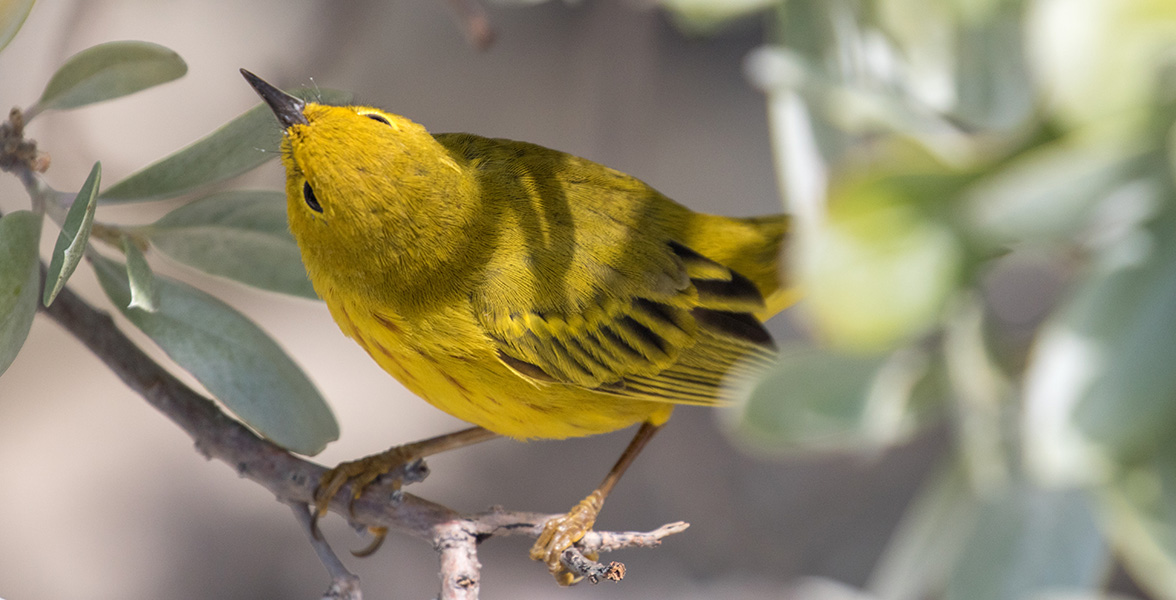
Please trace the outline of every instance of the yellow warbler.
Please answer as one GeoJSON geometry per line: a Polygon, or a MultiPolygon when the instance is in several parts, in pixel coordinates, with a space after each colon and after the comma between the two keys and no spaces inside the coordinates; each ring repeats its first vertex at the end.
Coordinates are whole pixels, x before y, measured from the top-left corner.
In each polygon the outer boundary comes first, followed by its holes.
{"type": "Polygon", "coordinates": [[[518,439],[582,437],[642,423],[636,437],[597,490],[564,516],[550,520],[531,552],[565,585],[574,579],[559,564],[559,554],[591,529],[603,500],[636,454],[678,404],[715,405],[726,400],[725,379],[745,375],[773,360],[775,346],[760,322],[792,301],[777,267],[788,222],[784,216],[737,219],[691,212],[635,178],[584,159],[528,143],[463,134],[431,134],[409,119],[374,108],[304,102],[241,70],[283,125],[282,159],[287,175],[288,217],[310,279],[341,329],[407,388],[435,406],[477,427],[341,465],[324,476],[317,495],[319,515],[344,484],[351,483],[353,498],[380,475],[411,459],[503,435],[518,439]]]}

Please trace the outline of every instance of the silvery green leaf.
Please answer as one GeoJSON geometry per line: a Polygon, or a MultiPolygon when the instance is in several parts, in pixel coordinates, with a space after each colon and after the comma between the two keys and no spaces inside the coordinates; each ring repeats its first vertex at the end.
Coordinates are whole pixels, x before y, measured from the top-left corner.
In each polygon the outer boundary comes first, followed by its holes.
{"type": "Polygon", "coordinates": [[[43,298],[44,305],[49,306],[73,273],[85,252],[93,222],[96,205],[96,198],[101,178],[101,164],[96,162],[73,202],[58,237],[48,271],[43,298]]]}
{"type": "Polygon", "coordinates": [[[0,50],[3,50],[19,31],[36,0],[0,0],[0,50]]]}
{"type": "Polygon", "coordinates": [[[1036,104],[1024,46],[1023,7],[1013,3],[1004,3],[983,18],[966,20],[961,23],[958,40],[956,81],[958,99],[952,111],[957,118],[973,127],[1006,132],[1024,125],[1032,115],[1036,104]]]}
{"type": "Polygon", "coordinates": [[[731,415],[735,435],[740,439],[768,449],[796,448],[870,450],[896,442],[913,432],[917,422],[910,403],[915,386],[926,373],[928,366],[925,356],[915,351],[902,350],[889,354],[851,354],[807,347],[795,346],[782,349],[778,365],[748,389],[746,398],[731,415]]]}
{"type": "Polygon", "coordinates": [[[960,166],[975,162],[975,149],[972,142],[957,124],[893,87],[885,85],[866,76],[850,77],[831,72],[822,62],[788,47],[766,46],[754,50],[747,56],[745,70],[752,83],[770,95],[785,92],[798,92],[808,103],[813,115],[814,125],[822,121],[844,133],[862,134],[883,131],[899,134],[916,140],[946,164],[960,166]]]}
{"type": "MultiPolygon", "coordinates": [[[[259,104],[203,138],[133,174],[104,191],[100,199],[105,203],[153,200],[174,197],[202,186],[228,179],[249,171],[277,156],[283,133],[272,112],[266,105],[259,104]]],[[[350,100],[351,94],[334,90],[304,89],[290,93],[312,101],[330,104],[344,103],[350,100]]]]}
{"type": "Polygon", "coordinates": [[[1172,442],[1176,437],[1170,433],[1149,458],[1123,468],[1110,484],[1100,487],[1103,515],[1108,537],[1112,540],[1126,570],[1136,582],[1154,598],[1176,598],[1176,497],[1176,445],[1172,442]]]}
{"type": "Polygon", "coordinates": [[[926,195],[928,190],[943,189],[945,199],[958,184],[944,180],[937,184],[929,174],[904,181],[879,179],[838,186],[831,191],[827,218],[805,235],[798,237],[795,246],[796,278],[807,301],[799,309],[811,318],[819,337],[833,347],[863,351],[880,351],[906,344],[938,326],[949,302],[964,279],[967,254],[958,233],[940,216],[925,208],[920,194],[926,195]]]}
{"type": "Polygon", "coordinates": [[[904,600],[933,597],[933,593],[943,588],[963,551],[979,511],[979,500],[974,494],[962,463],[954,459],[931,473],[915,497],[910,503],[871,575],[867,588],[881,600],[904,600]]]}
{"type": "Polygon", "coordinates": [[[158,306],[158,295],[155,285],[154,275],[142,252],[133,240],[129,237],[124,237],[122,246],[127,260],[127,272],[129,279],[131,298],[128,308],[138,308],[150,312],[156,311],[158,306]]]}
{"type": "Polygon", "coordinates": [[[53,75],[38,101],[27,113],[31,115],[50,109],[70,109],[123,96],[179,78],[187,72],[187,65],[174,51],[153,43],[138,41],[117,41],[98,45],[75,54],[53,75]]]}
{"type": "Polygon", "coordinates": [[[261,191],[230,191],[201,198],[178,208],[151,225],[141,229],[154,246],[169,257],[208,273],[233,279],[259,288],[316,299],[316,295],[307,278],[298,249],[287,224],[285,195],[281,192],[261,191]]]}
{"type": "Polygon", "coordinates": [[[0,218],[0,376],[9,367],[19,352],[29,332],[35,312],[40,280],[38,249],[42,218],[29,211],[16,211],[0,218]]]}
{"type": "Polygon", "coordinates": [[[1091,227],[1100,203],[1108,202],[1108,195],[1130,177],[1138,162],[1139,152],[1122,144],[1104,140],[1073,137],[1037,147],[998,170],[978,180],[965,194],[964,214],[970,228],[985,244],[1002,247],[1014,243],[1042,244],[1071,242],[1079,238],[1091,227]]]}
{"type": "Polygon", "coordinates": [[[314,455],[338,437],[338,426],[327,404],[304,373],[267,334],[246,317],[212,296],[176,281],[156,276],[155,283],[159,298],[158,311],[152,312],[130,307],[131,297],[126,267],[96,255],[93,262],[99,281],[107,295],[129,320],[146,334],[178,364],[187,370],[226,407],[263,435],[281,446],[302,454],[314,455]]]}
{"type": "Polygon", "coordinates": [[[1076,489],[1048,490],[1017,484],[983,501],[972,530],[947,587],[946,600],[1021,600],[1027,598],[1048,598],[1056,595],[1097,591],[1111,564],[1111,556],[1096,519],[1092,500],[1085,491],[1076,489]]]}
{"type": "Polygon", "coordinates": [[[1025,377],[1025,443],[1028,462],[1038,476],[1066,481],[1097,480],[1105,476],[1106,459],[1128,458],[1149,452],[1176,427],[1176,373],[1170,361],[1176,354],[1176,322],[1176,212],[1170,208],[1145,224],[1128,225],[1112,236],[1108,231],[1090,266],[1076,283],[1074,291],[1041,328],[1025,377]]]}

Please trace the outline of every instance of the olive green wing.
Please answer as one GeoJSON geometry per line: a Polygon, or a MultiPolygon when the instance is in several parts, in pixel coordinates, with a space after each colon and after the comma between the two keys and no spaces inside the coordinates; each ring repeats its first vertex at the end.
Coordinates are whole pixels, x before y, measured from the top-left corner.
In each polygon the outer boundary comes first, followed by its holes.
{"type": "Polygon", "coordinates": [[[575,296],[561,296],[560,285],[549,286],[544,294],[520,294],[510,286],[538,286],[529,273],[492,271],[491,276],[506,277],[506,285],[485,285],[473,301],[483,329],[496,345],[499,360],[518,374],[538,384],[574,385],[638,399],[683,404],[713,405],[724,401],[724,382],[733,376],[749,373],[771,364],[775,351],[771,337],[752,313],[763,308],[764,300],[752,281],[674,241],[658,245],[658,257],[645,256],[639,263],[652,266],[643,273],[613,272],[612,277],[598,276],[614,269],[605,265],[580,264],[577,273],[597,273],[598,289],[587,294],[581,285],[575,296]],[[550,299],[564,297],[562,304],[550,299]]]}

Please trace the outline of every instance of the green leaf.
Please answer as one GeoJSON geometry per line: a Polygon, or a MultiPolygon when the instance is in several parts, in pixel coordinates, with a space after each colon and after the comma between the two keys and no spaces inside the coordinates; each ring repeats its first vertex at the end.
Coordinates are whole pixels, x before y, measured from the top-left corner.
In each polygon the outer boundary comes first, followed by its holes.
{"type": "Polygon", "coordinates": [[[208,273],[233,279],[259,288],[316,299],[316,295],[306,275],[297,246],[288,228],[285,196],[282,192],[259,191],[231,191],[198,199],[171,212],[155,223],[140,230],[155,247],[173,259],[208,273]]]}
{"type": "MultiPolygon", "coordinates": [[[[764,46],[748,55],[745,69],[751,82],[770,95],[796,91],[805,99],[818,140],[833,132],[835,139],[847,133],[876,135],[880,131],[890,132],[914,139],[946,164],[965,165],[975,161],[975,150],[972,143],[956,124],[902,94],[880,73],[870,75],[855,72],[849,75],[828,69],[827,61],[815,56],[807,56],[791,48],[780,46],[764,46]]],[[[833,146],[852,143],[852,139],[839,139],[833,146]]],[[[829,157],[828,151],[833,149],[822,143],[822,151],[829,157]]],[[[806,23],[796,29],[812,28],[806,23]]],[[[827,1],[822,6],[831,6],[827,1]]]]}
{"type": "MultiPolygon", "coordinates": [[[[207,136],[135,173],[106,190],[100,198],[105,203],[152,200],[174,197],[199,187],[231,178],[250,170],[277,156],[283,133],[271,110],[263,104],[259,104],[207,136]]],[[[304,89],[290,93],[305,99],[330,104],[344,103],[350,100],[351,94],[332,90],[304,89]]]]}
{"type": "Polygon", "coordinates": [[[801,347],[783,348],[778,365],[753,386],[745,400],[733,414],[734,432],[737,438],[766,448],[873,449],[896,442],[913,432],[916,420],[911,408],[911,398],[915,386],[926,373],[928,364],[924,354],[903,350],[889,355],[858,355],[801,347]]]}
{"type": "Polygon", "coordinates": [[[41,230],[41,217],[28,211],[17,211],[0,218],[0,376],[9,367],[19,352],[28,334],[36,311],[37,293],[40,282],[38,247],[41,230]]]}
{"type": "MultiPolygon", "coordinates": [[[[982,128],[1006,132],[1025,125],[1033,113],[1036,101],[1025,54],[1023,6],[1013,3],[1002,3],[984,18],[967,20],[961,23],[955,55],[956,59],[957,103],[953,111],[954,115],[973,129],[982,128]]],[[[947,37],[941,35],[931,34],[936,37],[947,37]]]]}
{"type": "MultiPolygon", "coordinates": [[[[1073,293],[1041,329],[1025,379],[1026,448],[1029,463],[1041,476],[1066,479],[1091,480],[1105,476],[1105,457],[1127,458],[1148,453],[1176,427],[1176,369],[1172,369],[1172,357],[1176,355],[1176,242],[1176,210],[1171,207],[1145,226],[1124,224],[1116,236],[1108,232],[1091,266],[1081,279],[1073,293]]],[[[1116,205],[1120,212],[1147,216],[1148,209],[1129,207],[1157,201],[1154,189],[1150,195],[1140,188],[1141,197],[1132,200],[1124,196],[1116,205]]]]}
{"type": "Polygon", "coordinates": [[[35,114],[44,110],[74,108],[123,96],[179,78],[187,72],[187,65],[174,51],[153,43],[137,41],[118,41],[98,45],[75,54],[52,76],[37,104],[27,112],[35,114]]]}
{"type": "Polygon", "coordinates": [[[777,4],[772,0],[661,0],[661,4],[670,14],[675,25],[685,33],[699,36],[715,34],[733,21],[769,9],[777,4]]]}
{"type": "Polygon", "coordinates": [[[1079,337],[1096,342],[1099,356],[1093,373],[1096,377],[1079,403],[1076,416],[1080,427],[1093,437],[1121,450],[1152,441],[1176,421],[1176,408],[1171,401],[1176,395],[1176,372],[1171,367],[1171,359],[1176,353],[1176,283],[1176,218],[1170,215],[1159,221],[1128,244],[1146,244],[1151,247],[1139,249],[1147,254],[1139,264],[1129,264],[1093,278],[1073,298],[1062,314],[1062,325],[1079,337]]]}
{"type": "Polygon", "coordinates": [[[1176,598],[1176,444],[1172,443],[1176,435],[1170,435],[1150,458],[1125,471],[1108,486],[1102,488],[1101,503],[1108,533],[1127,570],[1137,582],[1155,598],[1176,598]]]}
{"type": "Polygon", "coordinates": [[[159,299],[156,313],[129,307],[131,296],[126,267],[96,255],[93,262],[99,281],[107,295],[129,320],[145,333],[177,363],[191,373],[208,390],[246,423],[277,444],[302,454],[314,455],[338,437],[338,426],[327,404],[303,372],[268,335],[247,318],[215,298],[180,282],[161,277],[154,279],[159,299]]]}
{"type": "MultiPolygon", "coordinates": [[[[815,323],[821,338],[837,348],[876,352],[902,345],[938,325],[945,307],[963,277],[966,254],[955,232],[941,219],[930,213],[909,190],[933,186],[935,177],[913,174],[902,181],[883,179],[842,186],[831,193],[828,218],[806,235],[798,237],[798,279],[808,301],[800,307],[815,323]]],[[[941,199],[937,207],[949,205],[941,199]]]]}
{"type": "Polygon", "coordinates": [[[96,205],[96,198],[101,178],[101,163],[95,163],[89,175],[76,196],[63,225],[55,246],[48,271],[43,299],[44,305],[49,306],[73,273],[85,252],[93,222],[96,205]]]}
{"type": "Polygon", "coordinates": [[[1082,490],[1044,490],[1023,485],[1013,486],[983,503],[974,527],[947,587],[946,600],[1018,600],[1096,591],[1111,565],[1109,550],[1100,532],[1091,498],[1082,490]]]}
{"type": "Polygon", "coordinates": [[[1116,188],[1127,180],[1138,161],[1139,151],[1103,138],[1073,136],[1035,149],[977,182],[965,195],[964,213],[971,229],[990,247],[1003,247],[1017,242],[1035,245],[1069,243],[1091,228],[1097,206],[1116,188]]]}
{"type": "Polygon", "coordinates": [[[19,31],[36,0],[0,0],[0,50],[3,50],[19,31]]]}
{"type": "Polygon", "coordinates": [[[156,288],[154,275],[142,252],[130,237],[124,237],[122,246],[127,260],[127,272],[129,279],[131,298],[128,307],[141,309],[150,312],[155,312],[158,307],[158,292],[156,288]]]}
{"type": "Polygon", "coordinates": [[[979,510],[979,501],[974,495],[962,464],[955,459],[931,474],[909,506],[878,561],[867,587],[879,600],[908,600],[918,598],[932,598],[946,584],[971,533],[979,510]]]}

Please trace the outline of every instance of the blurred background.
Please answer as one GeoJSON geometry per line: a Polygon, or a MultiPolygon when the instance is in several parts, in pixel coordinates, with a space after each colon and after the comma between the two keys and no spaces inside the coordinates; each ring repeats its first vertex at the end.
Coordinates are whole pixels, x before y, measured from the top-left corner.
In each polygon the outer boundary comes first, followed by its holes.
{"type": "MultiPolygon", "coordinates": [[[[797,223],[787,263],[806,300],[769,324],[783,348],[781,364],[734,409],[682,408],[625,477],[597,522],[600,529],[646,530],[680,519],[693,525],[658,548],[611,554],[630,568],[624,582],[557,590],[542,566],[525,559],[530,539],[495,538],[480,547],[483,598],[904,598],[1176,598],[1176,218],[1172,152],[1176,99],[1176,7],[1168,0],[696,0],[490,3],[485,7],[495,40],[483,51],[467,40],[459,4],[439,0],[241,3],[182,0],[42,0],[0,56],[0,105],[29,107],[57,68],[77,51],[111,40],[146,40],[174,49],[189,65],[186,77],[125,99],[39,116],[26,133],[53,159],[45,180],[58,190],[77,190],[94,161],[102,160],[104,187],[206,134],[258,102],[236,70],[242,66],[281,86],[353,90],[357,101],[401,113],[435,131],[463,131],[540,143],[631,173],[693,209],[736,216],[790,211],[797,223]]],[[[328,580],[297,524],[272,495],[195,452],[188,437],[132,393],[65,331],[39,315],[20,354],[0,379],[0,598],[34,599],[318,597],[328,580]]],[[[334,408],[343,436],[315,459],[330,465],[462,426],[409,394],[336,329],[323,305],[210,277],[151,250],[152,268],[213,293],[256,321],[302,366],[334,408]]],[[[523,443],[501,440],[428,460],[433,474],[411,492],[460,510],[564,511],[595,485],[629,440],[629,431],[579,440],[523,443]]],[[[376,557],[348,560],[369,597],[428,598],[437,594],[437,555],[421,541],[393,534],[376,557]]],[[[99,221],[149,224],[182,201],[101,207],[99,221]]],[[[282,170],[272,162],[218,188],[281,188],[282,170]]],[[[14,177],[0,177],[0,212],[27,208],[27,195],[14,177]]],[[[322,528],[339,551],[367,544],[332,515],[322,528]]],[[[115,313],[86,266],[69,283],[93,303],[115,313]]],[[[122,328],[167,365],[167,358],[120,316],[122,328]]],[[[45,257],[57,235],[51,225],[41,237],[45,257]]],[[[0,11],[21,11],[26,2],[0,3],[0,11]]]]}

